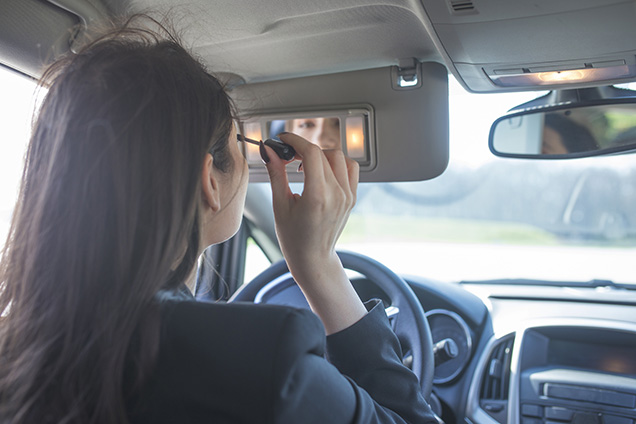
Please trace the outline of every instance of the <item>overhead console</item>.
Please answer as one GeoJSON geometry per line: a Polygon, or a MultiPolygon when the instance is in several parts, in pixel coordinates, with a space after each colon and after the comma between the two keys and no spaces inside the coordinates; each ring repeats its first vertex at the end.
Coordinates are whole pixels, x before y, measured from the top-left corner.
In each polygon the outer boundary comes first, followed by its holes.
{"type": "Polygon", "coordinates": [[[596,85],[602,80],[605,85],[633,80],[636,75],[636,51],[632,40],[636,39],[636,10],[631,0],[537,0],[529,2],[502,0],[421,0],[427,15],[430,33],[450,70],[467,89],[476,92],[531,90],[555,88],[565,83],[572,88],[596,85]],[[613,22],[611,32],[597,22],[613,22]]]}

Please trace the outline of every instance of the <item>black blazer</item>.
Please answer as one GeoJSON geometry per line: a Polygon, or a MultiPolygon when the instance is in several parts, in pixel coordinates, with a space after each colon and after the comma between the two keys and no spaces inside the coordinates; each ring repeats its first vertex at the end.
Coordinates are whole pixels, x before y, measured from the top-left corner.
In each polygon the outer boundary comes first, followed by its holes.
{"type": "Polygon", "coordinates": [[[162,331],[158,361],[155,371],[130,410],[131,423],[321,423],[432,423],[436,420],[422,396],[417,378],[401,363],[399,342],[391,330],[380,301],[369,302],[371,311],[356,324],[327,338],[320,320],[310,311],[267,305],[211,303],[177,300],[167,300],[162,303],[162,331]],[[331,363],[324,359],[326,352],[331,363]]]}

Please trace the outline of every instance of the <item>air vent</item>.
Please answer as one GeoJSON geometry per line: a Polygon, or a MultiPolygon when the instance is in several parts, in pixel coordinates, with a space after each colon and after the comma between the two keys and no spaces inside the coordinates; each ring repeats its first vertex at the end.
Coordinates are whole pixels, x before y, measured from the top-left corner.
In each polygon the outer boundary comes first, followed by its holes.
{"type": "Polygon", "coordinates": [[[494,347],[490,356],[483,375],[480,396],[480,407],[500,423],[505,423],[507,414],[508,396],[510,381],[510,368],[512,352],[514,341],[514,334],[501,339],[494,347]]]}
{"type": "Polygon", "coordinates": [[[469,0],[448,0],[449,8],[453,14],[470,14],[477,13],[475,6],[473,1],[469,0]]]}

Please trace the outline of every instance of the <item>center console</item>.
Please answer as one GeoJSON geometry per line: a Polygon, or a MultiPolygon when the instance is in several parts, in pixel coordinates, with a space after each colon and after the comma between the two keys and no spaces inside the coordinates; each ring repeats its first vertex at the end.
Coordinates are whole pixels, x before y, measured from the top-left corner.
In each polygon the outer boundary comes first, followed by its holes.
{"type": "Polygon", "coordinates": [[[568,326],[535,327],[526,330],[521,343],[518,365],[519,384],[518,393],[520,420],[522,424],[582,423],[597,424],[633,424],[636,417],[636,334],[612,329],[568,326]]]}
{"type": "Polygon", "coordinates": [[[480,365],[481,377],[471,389],[470,423],[482,424],[636,424],[636,329],[632,324],[613,321],[566,321],[556,323],[551,322],[531,326],[492,341],[488,354],[484,356],[480,365]]]}

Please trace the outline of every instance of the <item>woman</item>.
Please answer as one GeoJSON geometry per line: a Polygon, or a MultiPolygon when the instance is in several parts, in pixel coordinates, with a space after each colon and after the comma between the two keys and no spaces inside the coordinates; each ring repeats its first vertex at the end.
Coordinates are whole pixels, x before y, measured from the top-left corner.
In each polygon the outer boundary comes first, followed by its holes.
{"type": "Polygon", "coordinates": [[[543,138],[541,152],[543,154],[550,155],[585,152],[597,150],[599,147],[594,137],[588,128],[572,119],[558,113],[546,113],[544,120],[543,138]]]}
{"type": "Polygon", "coordinates": [[[337,151],[323,151],[295,134],[282,134],[281,139],[294,147],[303,164],[306,180],[302,196],[290,193],[283,161],[268,149],[268,161],[279,241],[292,273],[322,323],[309,312],[284,308],[233,304],[207,304],[168,298],[165,293],[176,293],[191,274],[197,257],[205,246],[229,239],[239,228],[248,177],[247,165],[237,146],[230,99],[218,82],[169,35],[167,39],[129,24],[98,39],[78,53],[54,64],[42,78],[49,90],[37,115],[27,155],[21,191],[0,267],[2,321],[0,325],[0,414],[2,423],[56,423],[343,422],[423,422],[433,419],[414,375],[401,365],[397,340],[390,330],[381,305],[368,312],[353,290],[333,249],[353,204],[358,180],[358,165],[337,151]],[[329,355],[334,366],[323,359],[326,331],[329,355]]]}

